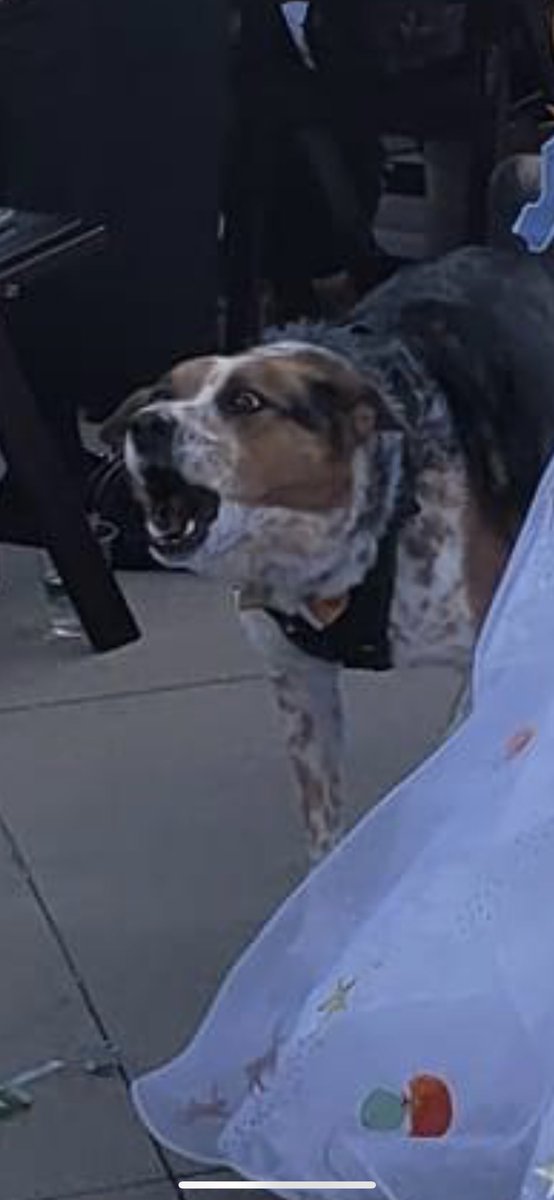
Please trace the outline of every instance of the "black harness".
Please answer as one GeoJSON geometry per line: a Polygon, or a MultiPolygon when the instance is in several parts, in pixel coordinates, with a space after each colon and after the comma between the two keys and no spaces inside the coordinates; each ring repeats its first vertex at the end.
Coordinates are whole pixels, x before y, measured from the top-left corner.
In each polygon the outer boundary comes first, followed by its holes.
{"type": "Polygon", "coordinates": [[[317,630],[304,617],[285,615],[273,609],[265,610],[277,623],[287,638],[298,648],[311,656],[352,669],[384,671],[392,667],[389,632],[389,618],[395,584],[399,523],[387,534],[380,541],[377,560],[360,585],[351,591],[348,607],[338,619],[324,629],[317,630]]]}

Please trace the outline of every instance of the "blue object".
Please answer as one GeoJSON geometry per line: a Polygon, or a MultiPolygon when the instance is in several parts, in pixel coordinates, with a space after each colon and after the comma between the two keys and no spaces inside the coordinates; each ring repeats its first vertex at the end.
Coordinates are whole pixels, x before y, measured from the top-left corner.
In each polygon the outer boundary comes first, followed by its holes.
{"type": "Polygon", "coordinates": [[[523,239],[528,250],[533,253],[541,253],[547,250],[554,240],[554,136],[544,144],[541,151],[541,191],[538,199],[524,205],[512,228],[513,233],[523,239]]]}

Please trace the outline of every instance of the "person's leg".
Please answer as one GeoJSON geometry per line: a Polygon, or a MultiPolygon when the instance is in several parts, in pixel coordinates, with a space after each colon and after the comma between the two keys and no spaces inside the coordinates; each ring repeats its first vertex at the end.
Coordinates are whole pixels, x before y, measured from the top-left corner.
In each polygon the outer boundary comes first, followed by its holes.
{"type": "Polygon", "coordinates": [[[463,244],[466,239],[469,195],[469,176],[471,156],[469,144],[462,142],[448,142],[441,140],[425,140],[424,155],[428,212],[426,246],[429,257],[437,257],[463,244]]]}
{"type": "MultiPolygon", "coordinates": [[[[98,102],[103,105],[105,210],[111,234],[115,327],[126,390],[158,377],[172,361],[215,349],[219,263],[217,237],[224,106],[226,98],[225,65],[227,26],[227,0],[91,0],[97,17],[98,57],[105,78],[98,77],[98,102]]],[[[108,395],[112,408],[122,396],[108,395]]]]}

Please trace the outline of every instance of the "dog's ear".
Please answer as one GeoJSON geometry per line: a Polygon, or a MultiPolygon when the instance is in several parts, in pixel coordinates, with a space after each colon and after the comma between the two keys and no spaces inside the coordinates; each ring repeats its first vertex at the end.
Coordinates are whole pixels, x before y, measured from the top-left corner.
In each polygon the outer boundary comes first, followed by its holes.
{"type": "Polygon", "coordinates": [[[314,383],[310,389],[310,402],[315,412],[325,421],[332,435],[333,444],[340,450],[348,450],[369,439],[376,428],[378,402],[375,392],[360,378],[356,380],[349,380],[345,387],[336,381],[314,383]]]}
{"type": "Polygon", "coordinates": [[[116,411],[109,416],[100,428],[100,438],[103,444],[113,451],[121,450],[131,419],[152,400],[152,389],[144,387],[131,394],[116,411]]]}
{"type": "Polygon", "coordinates": [[[313,428],[327,428],[335,448],[341,451],[349,450],[355,445],[368,439],[376,427],[380,402],[376,391],[358,371],[348,364],[325,363],[325,372],[321,372],[321,358],[315,360],[316,370],[309,378],[306,401],[306,411],[313,424],[313,428]]]}

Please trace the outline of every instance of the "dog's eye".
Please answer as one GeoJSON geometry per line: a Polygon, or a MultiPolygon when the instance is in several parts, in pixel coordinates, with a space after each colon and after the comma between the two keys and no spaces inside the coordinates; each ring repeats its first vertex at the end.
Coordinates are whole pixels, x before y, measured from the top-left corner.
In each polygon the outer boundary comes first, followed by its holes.
{"type": "Polygon", "coordinates": [[[252,415],[259,412],[266,406],[264,400],[260,395],[252,391],[246,390],[228,395],[221,401],[221,408],[225,415],[234,416],[245,416],[252,415]]]}

